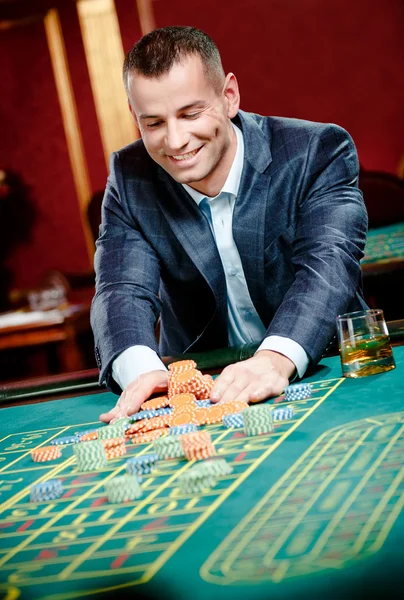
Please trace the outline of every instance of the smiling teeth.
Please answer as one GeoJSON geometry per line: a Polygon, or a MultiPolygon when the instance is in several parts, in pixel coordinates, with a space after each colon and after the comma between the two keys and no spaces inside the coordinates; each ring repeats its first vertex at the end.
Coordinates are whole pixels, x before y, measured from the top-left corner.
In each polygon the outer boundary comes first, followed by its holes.
{"type": "Polygon", "coordinates": [[[173,155],[172,158],[179,161],[185,160],[191,158],[197,153],[198,149],[195,150],[186,154],[184,154],[177,156],[173,155]]]}

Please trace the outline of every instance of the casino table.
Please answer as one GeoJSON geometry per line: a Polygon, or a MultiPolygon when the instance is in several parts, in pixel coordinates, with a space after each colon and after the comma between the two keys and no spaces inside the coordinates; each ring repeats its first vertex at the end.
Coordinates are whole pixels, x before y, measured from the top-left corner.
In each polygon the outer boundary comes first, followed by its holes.
{"type": "Polygon", "coordinates": [[[367,239],[365,250],[365,255],[361,262],[363,272],[365,276],[369,274],[377,274],[392,271],[402,270],[404,266],[404,223],[400,222],[381,227],[369,229],[367,239]]]}
{"type": "MultiPolygon", "coordinates": [[[[247,438],[242,429],[226,429],[220,424],[208,425],[217,452],[234,468],[231,474],[221,478],[216,485],[202,494],[180,495],[177,478],[191,466],[183,460],[158,461],[156,469],[142,480],[143,496],[137,500],[121,504],[108,504],[104,489],[104,482],[125,471],[126,458],[152,451],[152,445],[135,446],[129,443],[127,457],[112,459],[101,472],[77,473],[71,444],[62,447],[62,458],[48,463],[33,463],[29,453],[33,448],[48,444],[54,438],[98,426],[98,415],[116,403],[116,396],[107,390],[33,404],[12,406],[1,409],[0,482],[0,589],[7,600],[39,598],[49,600],[123,598],[199,600],[366,598],[403,598],[404,524],[404,395],[404,346],[393,346],[396,370],[360,379],[343,379],[338,356],[327,357],[304,379],[312,384],[312,398],[293,402],[294,419],[277,422],[273,433],[247,438]],[[63,480],[64,493],[60,499],[36,504],[28,501],[31,484],[55,478],[63,480]]],[[[269,403],[280,406],[284,400],[282,395],[269,403]]]]}

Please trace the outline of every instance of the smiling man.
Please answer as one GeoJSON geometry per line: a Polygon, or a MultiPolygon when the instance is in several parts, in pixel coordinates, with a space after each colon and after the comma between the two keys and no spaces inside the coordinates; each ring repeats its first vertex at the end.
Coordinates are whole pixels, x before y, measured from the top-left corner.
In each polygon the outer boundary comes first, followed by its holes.
{"type": "Polygon", "coordinates": [[[302,377],[310,363],[316,365],[334,334],[336,314],[365,307],[361,292],[360,261],[366,240],[367,218],[362,196],[357,187],[358,163],[355,147],[348,133],[336,125],[258,115],[241,111],[238,85],[234,73],[224,74],[218,49],[208,35],[192,27],[166,27],[144,36],[129,52],[124,62],[124,80],[130,109],[142,139],[112,155],[110,172],[103,202],[102,221],[96,254],[96,291],[91,314],[101,381],[121,394],[116,406],[99,418],[107,423],[136,411],[151,394],[167,389],[167,371],[159,356],[260,342],[257,353],[250,359],[227,367],[217,379],[212,394],[213,401],[242,400],[252,403],[281,393],[292,377],[302,377]],[[159,344],[154,334],[158,316],[161,320],[159,344]]]}

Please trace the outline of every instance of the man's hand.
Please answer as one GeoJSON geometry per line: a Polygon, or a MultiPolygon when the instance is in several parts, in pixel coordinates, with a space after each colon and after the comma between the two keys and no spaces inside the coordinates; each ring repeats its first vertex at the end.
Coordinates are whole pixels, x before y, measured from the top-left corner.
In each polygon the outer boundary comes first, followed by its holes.
{"type": "Polygon", "coordinates": [[[263,350],[256,353],[252,358],[227,366],[216,380],[211,396],[212,402],[224,402],[237,399],[247,402],[258,402],[270,397],[280,395],[289,383],[289,379],[295,371],[295,364],[284,355],[270,350],[263,350]]]}
{"type": "Polygon", "coordinates": [[[106,413],[101,414],[99,418],[103,422],[112,424],[120,418],[130,415],[138,411],[142,403],[146,401],[154,393],[163,392],[167,390],[168,380],[168,371],[159,370],[143,374],[138,377],[131,383],[127,386],[120,396],[116,405],[113,409],[106,413]]]}

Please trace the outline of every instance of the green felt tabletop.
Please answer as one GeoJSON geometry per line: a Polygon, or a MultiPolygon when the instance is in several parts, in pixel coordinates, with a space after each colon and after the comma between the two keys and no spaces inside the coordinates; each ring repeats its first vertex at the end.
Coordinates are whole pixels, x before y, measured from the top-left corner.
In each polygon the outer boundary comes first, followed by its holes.
{"type": "Polygon", "coordinates": [[[208,426],[218,455],[223,456],[234,470],[204,494],[180,496],[177,477],[191,466],[180,459],[159,462],[156,470],[142,479],[143,498],[124,504],[108,504],[103,487],[105,480],[125,472],[125,459],[154,449],[152,445],[128,446],[128,456],[112,460],[101,472],[77,473],[71,444],[62,448],[63,457],[51,463],[32,463],[30,450],[60,436],[99,426],[98,415],[114,405],[117,397],[109,392],[1,409],[0,475],[0,589],[8,600],[20,598],[62,599],[79,598],[161,598],[207,600],[343,598],[398,597],[401,588],[404,553],[403,481],[404,463],[404,347],[394,347],[396,370],[360,379],[342,379],[339,357],[325,358],[307,380],[312,383],[313,397],[292,403],[295,413],[293,420],[279,423],[273,433],[247,438],[241,430],[226,429],[220,424],[208,426]],[[29,502],[29,488],[35,481],[61,478],[66,493],[56,501],[36,504],[29,502]]]}

